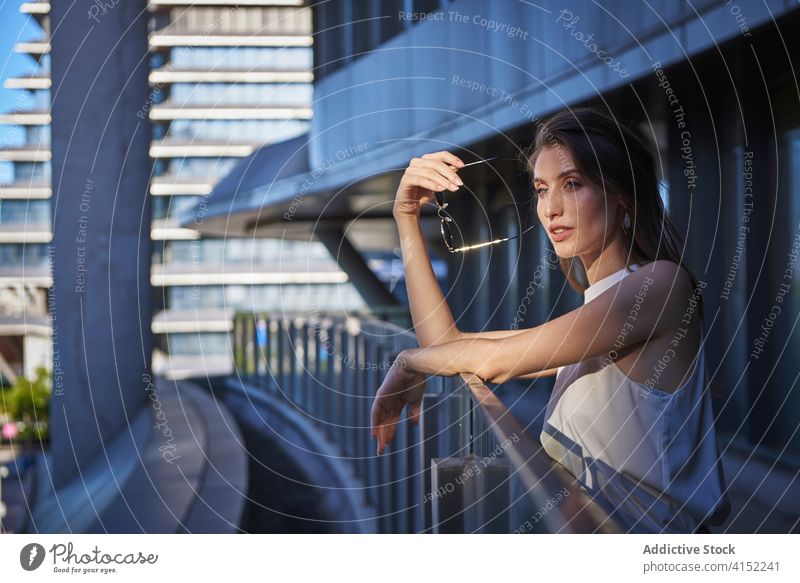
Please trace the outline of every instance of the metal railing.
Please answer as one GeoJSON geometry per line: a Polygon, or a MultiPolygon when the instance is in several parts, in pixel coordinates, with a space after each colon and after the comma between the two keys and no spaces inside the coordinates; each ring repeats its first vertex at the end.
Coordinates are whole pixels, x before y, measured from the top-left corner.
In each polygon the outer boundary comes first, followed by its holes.
{"type": "Polygon", "coordinates": [[[3,531],[3,522],[6,516],[7,512],[7,507],[3,501],[2,490],[2,480],[9,476],[9,471],[7,467],[3,465],[0,465],[0,533],[4,532],[3,531]]]}
{"type": "Polygon", "coordinates": [[[444,532],[619,532],[618,526],[563,467],[554,462],[494,394],[476,376],[428,377],[419,427],[408,424],[405,413],[392,442],[381,457],[376,455],[376,444],[370,434],[370,414],[373,398],[396,355],[403,349],[417,346],[415,336],[397,325],[365,317],[317,314],[277,314],[237,312],[234,321],[234,364],[242,381],[281,399],[304,414],[338,450],[361,485],[364,505],[373,510],[379,532],[403,533],[444,532]]]}

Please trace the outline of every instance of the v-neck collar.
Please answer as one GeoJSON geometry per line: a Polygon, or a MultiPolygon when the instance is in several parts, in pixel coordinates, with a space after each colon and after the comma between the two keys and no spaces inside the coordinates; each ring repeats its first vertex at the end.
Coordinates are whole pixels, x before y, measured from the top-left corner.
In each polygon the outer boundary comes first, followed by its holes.
{"type": "Polygon", "coordinates": [[[638,263],[634,263],[615,272],[599,280],[584,290],[584,304],[595,298],[599,295],[624,278],[629,273],[627,269],[629,267],[634,271],[640,267],[641,267],[638,263]]]}

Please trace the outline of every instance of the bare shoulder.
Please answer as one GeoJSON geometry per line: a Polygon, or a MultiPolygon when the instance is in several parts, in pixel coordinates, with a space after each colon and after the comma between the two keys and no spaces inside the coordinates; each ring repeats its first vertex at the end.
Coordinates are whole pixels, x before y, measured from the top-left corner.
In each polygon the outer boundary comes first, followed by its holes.
{"type": "Polygon", "coordinates": [[[677,310],[683,310],[690,298],[699,290],[695,290],[690,273],[682,266],[670,260],[657,260],[644,265],[635,272],[642,278],[647,278],[652,281],[652,288],[656,290],[660,300],[668,311],[677,310]]]}
{"type": "Polygon", "coordinates": [[[635,271],[650,278],[660,285],[664,284],[681,292],[692,290],[692,280],[688,271],[682,266],[670,260],[657,260],[646,264],[635,271]]]}

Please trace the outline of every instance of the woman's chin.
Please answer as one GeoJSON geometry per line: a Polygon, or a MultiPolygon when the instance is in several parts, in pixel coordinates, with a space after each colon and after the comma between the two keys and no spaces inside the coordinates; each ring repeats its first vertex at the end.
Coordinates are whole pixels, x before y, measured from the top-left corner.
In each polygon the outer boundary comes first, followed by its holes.
{"type": "Polygon", "coordinates": [[[567,244],[567,242],[563,242],[559,243],[551,241],[555,253],[559,259],[570,259],[575,257],[579,254],[575,251],[574,245],[567,244]]]}

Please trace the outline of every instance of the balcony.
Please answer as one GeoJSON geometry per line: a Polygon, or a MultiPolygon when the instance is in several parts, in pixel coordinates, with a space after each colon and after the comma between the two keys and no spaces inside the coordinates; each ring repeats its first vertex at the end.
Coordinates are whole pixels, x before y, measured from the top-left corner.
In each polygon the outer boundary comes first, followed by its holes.
{"type": "Polygon", "coordinates": [[[4,83],[4,88],[9,89],[39,90],[46,89],[50,89],[51,85],[51,80],[49,76],[39,75],[26,75],[28,76],[12,77],[7,78],[4,83]]]}
{"type": "Polygon", "coordinates": [[[206,195],[210,193],[217,179],[212,177],[192,179],[181,178],[177,176],[162,175],[151,179],[150,186],[150,194],[154,196],[193,195],[206,195]]]}
{"type": "Polygon", "coordinates": [[[319,263],[305,261],[290,266],[298,270],[290,271],[288,267],[277,262],[273,264],[253,264],[247,263],[221,264],[199,259],[196,264],[186,263],[178,263],[154,264],[151,273],[151,285],[156,286],[171,286],[180,285],[191,286],[236,284],[245,285],[270,284],[291,284],[344,283],[348,281],[348,276],[334,263],[329,262],[319,263]]]}
{"type": "Polygon", "coordinates": [[[52,278],[49,267],[46,265],[32,263],[28,265],[0,265],[0,286],[9,287],[20,285],[32,285],[41,288],[49,288],[52,284],[52,278]]]}
{"type": "Polygon", "coordinates": [[[20,42],[15,45],[14,52],[22,54],[27,54],[37,58],[43,55],[50,54],[51,46],[48,40],[39,40],[37,41],[20,42]]]}
{"type": "Polygon", "coordinates": [[[13,147],[0,149],[0,160],[16,162],[46,162],[51,160],[51,153],[48,146],[46,148],[34,146],[22,146],[20,147],[13,147]]]}
{"type": "Polygon", "coordinates": [[[328,507],[338,504],[337,515],[353,521],[352,528],[360,532],[403,533],[620,532],[619,526],[564,468],[555,463],[487,386],[473,375],[429,378],[419,426],[410,425],[402,418],[392,445],[378,458],[369,428],[372,400],[391,361],[401,349],[417,346],[415,338],[406,329],[369,317],[297,314],[279,315],[239,313],[234,322],[234,376],[228,379],[226,391],[247,399],[269,412],[269,423],[279,423],[282,432],[298,436],[291,449],[326,466],[319,479],[334,482],[342,489],[320,489],[328,507]]]}
{"type": "Polygon", "coordinates": [[[52,238],[52,232],[49,224],[4,223],[0,227],[0,243],[21,243],[25,244],[38,243],[49,243],[52,238]]]}
{"type": "Polygon", "coordinates": [[[239,143],[226,140],[195,140],[189,141],[172,139],[170,140],[159,140],[151,143],[149,154],[151,158],[209,157],[215,158],[224,157],[247,157],[261,145],[254,143],[239,143]]]}
{"type": "Polygon", "coordinates": [[[176,226],[172,221],[164,220],[154,220],[150,231],[152,241],[159,241],[186,240],[196,240],[200,238],[199,233],[193,229],[176,226]]]}
{"type": "Polygon", "coordinates": [[[208,69],[200,69],[176,68],[167,66],[151,71],[149,78],[150,85],[164,85],[176,83],[313,83],[313,72],[306,70],[289,70],[225,69],[216,68],[208,69]]]}
{"type": "Polygon", "coordinates": [[[223,308],[204,308],[197,309],[178,310],[174,309],[164,310],[154,316],[151,325],[152,333],[157,334],[221,332],[230,332],[232,328],[232,310],[223,308]]]}
{"type": "Polygon", "coordinates": [[[23,2],[20,6],[20,12],[24,14],[37,15],[49,14],[50,10],[50,3],[45,1],[35,1],[31,2],[23,2]]]}
{"type": "Polygon", "coordinates": [[[219,106],[214,104],[185,106],[176,104],[166,103],[155,105],[150,109],[149,116],[151,120],[156,121],[183,119],[195,119],[200,120],[213,119],[232,120],[255,119],[311,119],[313,110],[309,107],[249,105],[229,106],[219,106]]]}
{"type": "MultiPolygon", "coordinates": [[[[312,46],[312,37],[308,34],[258,34],[252,33],[210,34],[183,32],[172,32],[167,30],[150,34],[149,41],[150,48],[156,50],[165,48],[195,46],[202,47],[282,47],[291,46],[307,47],[312,46]]],[[[17,52],[32,52],[30,51],[21,51],[17,48],[17,52]]],[[[34,43],[24,43],[29,46],[34,43]]]]}
{"type": "Polygon", "coordinates": [[[151,10],[165,7],[188,6],[285,6],[301,6],[304,0],[151,0],[148,4],[151,10]]]}
{"type": "Polygon", "coordinates": [[[51,122],[51,117],[48,111],[30,111],[26,112],[17,112],[2,114],[0,114],[0,124],[15,125],[49,125],[51,122]]]}
{"type": "Polygon", "coordinates": [[[34,182],[19,181],[15,182],[0,184],[0,200],[25,199],[46,199],[52,197],[52,190],[49,184],[44,182],[34,182]]]}

